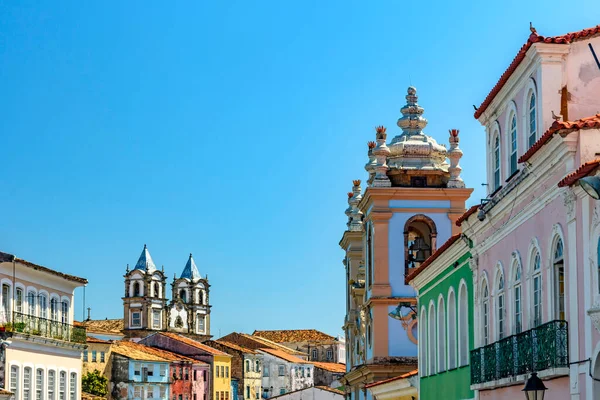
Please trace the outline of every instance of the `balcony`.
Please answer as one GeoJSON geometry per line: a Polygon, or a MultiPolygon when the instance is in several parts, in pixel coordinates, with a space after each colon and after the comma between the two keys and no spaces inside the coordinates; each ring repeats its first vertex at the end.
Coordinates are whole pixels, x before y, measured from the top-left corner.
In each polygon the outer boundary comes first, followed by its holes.
{"type": "Polygon", "coordinates": [[[85,327],[77,327],[61,322],[33,316],[17,312],[13,312],[13,318],[12,322],[5,323],[3,327],[5,331],[10,332],[26,334],[70,342],[86,344],[86,331],[85,327]]]}
{"type": "Polygon", "coordinates": [[[533,329],[513,335],[491,344],[471,351],[471,385],[478,386],[487,382],[497,381],[533,372],[569,367],[568,352],[568,327],[566,321],[558,320],[540,325],[533,329]]]}

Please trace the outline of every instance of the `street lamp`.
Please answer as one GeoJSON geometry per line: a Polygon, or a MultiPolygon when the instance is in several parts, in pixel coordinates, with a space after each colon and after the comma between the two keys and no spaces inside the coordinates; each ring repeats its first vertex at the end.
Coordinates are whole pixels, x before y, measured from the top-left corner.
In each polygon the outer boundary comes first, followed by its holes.
{"type": "Polygon", "coordinates": [[[409,320],[413,320],[417,318],[417,311],[413,305],[409,302],[401,302],[394,311],[388,314],[390,317],[401,321],[405,329],[406,329],[409,323],[409,320]]]}
{"type": "Polygon", "coordinates": [[[545,392],[547,389],[543,383],[543,382],[537,375],[537,373],[533,372],[530,377],[525,384],[524,388],[521,390],[525,392],[526,400],[543,400],[544,398],[545,392]]]}
{"type": "Polygon", "coordinates": [[[589,195],[596,200],[600,200],[600,177],[596,176],[590,176],[579,179],[579,183],[582,189],[589,195]]]}

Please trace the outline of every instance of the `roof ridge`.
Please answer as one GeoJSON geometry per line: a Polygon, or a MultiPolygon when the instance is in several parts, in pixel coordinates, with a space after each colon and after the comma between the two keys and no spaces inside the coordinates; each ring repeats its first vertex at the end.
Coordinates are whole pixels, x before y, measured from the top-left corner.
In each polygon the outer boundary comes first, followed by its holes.
{"type": "Polygon", "coordinates": [[[475,119],[479,119],[492,102],[520,64],[524,59],[527,52],[534,43],[542,43],[569,44],[577,40],[600,34],[600,25],[584,29],[579,31],[568,33],[563,35],[546,37],[537,34],[534,29],[523,46],[519,50],[507,68],[502,74],[497,82],[481,104],[476,110],[474,114],[475,119]]]}

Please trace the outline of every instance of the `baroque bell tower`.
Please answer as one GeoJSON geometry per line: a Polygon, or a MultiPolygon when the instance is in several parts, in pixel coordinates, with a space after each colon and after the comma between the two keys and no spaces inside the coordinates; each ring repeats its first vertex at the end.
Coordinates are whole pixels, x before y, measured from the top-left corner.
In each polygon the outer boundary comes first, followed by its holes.
{"type": "Polygon", "coordinates": [[[352,193],[349,193],[348,224],[340,245],[345,252],[347,310],[345,322],[347,357],[346,389],[352,400],[370,399],[366,384],[417,369],[418,320],[408,315],[399,320],[392,317],[397,306],[401,303],[416,305],[416,296],[413,288],[407,284],[406,277],[453,235],[460,232],[455,222],[465,212],[465,203],[473,189],[466,189],[460,175],[459,160],[463,153],[458,147],[458,130],[450,130],[449,149],[441,145],[432,137],[423,132],[428,123],[424,116],[424,108],[419,105],[416,88],[409,86],[397,125],[402,131],[387,143],[387,129],[382,126],[376,127],[375,142],[368,142],[368,161],[365,167],[369,175],[366,190],[362,192],[359,179],[353,182],[352,193]],[[369,383],[364,380],[365,375],[369,377],[369,383]]]}

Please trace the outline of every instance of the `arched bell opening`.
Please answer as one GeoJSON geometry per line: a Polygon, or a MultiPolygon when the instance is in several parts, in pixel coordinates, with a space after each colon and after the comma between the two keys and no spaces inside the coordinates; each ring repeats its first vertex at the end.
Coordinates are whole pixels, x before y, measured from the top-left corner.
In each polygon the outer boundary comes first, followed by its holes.
{"type": "Polygon", "coordinates": [[[405,266],[405,276],[408,276],[414,269],[419,267],[436,249],[436,244],[437,230],[435,224],[432,219],[424,215],[420,214],[412,217],[406,222],[404,232],[405,266]]]}

